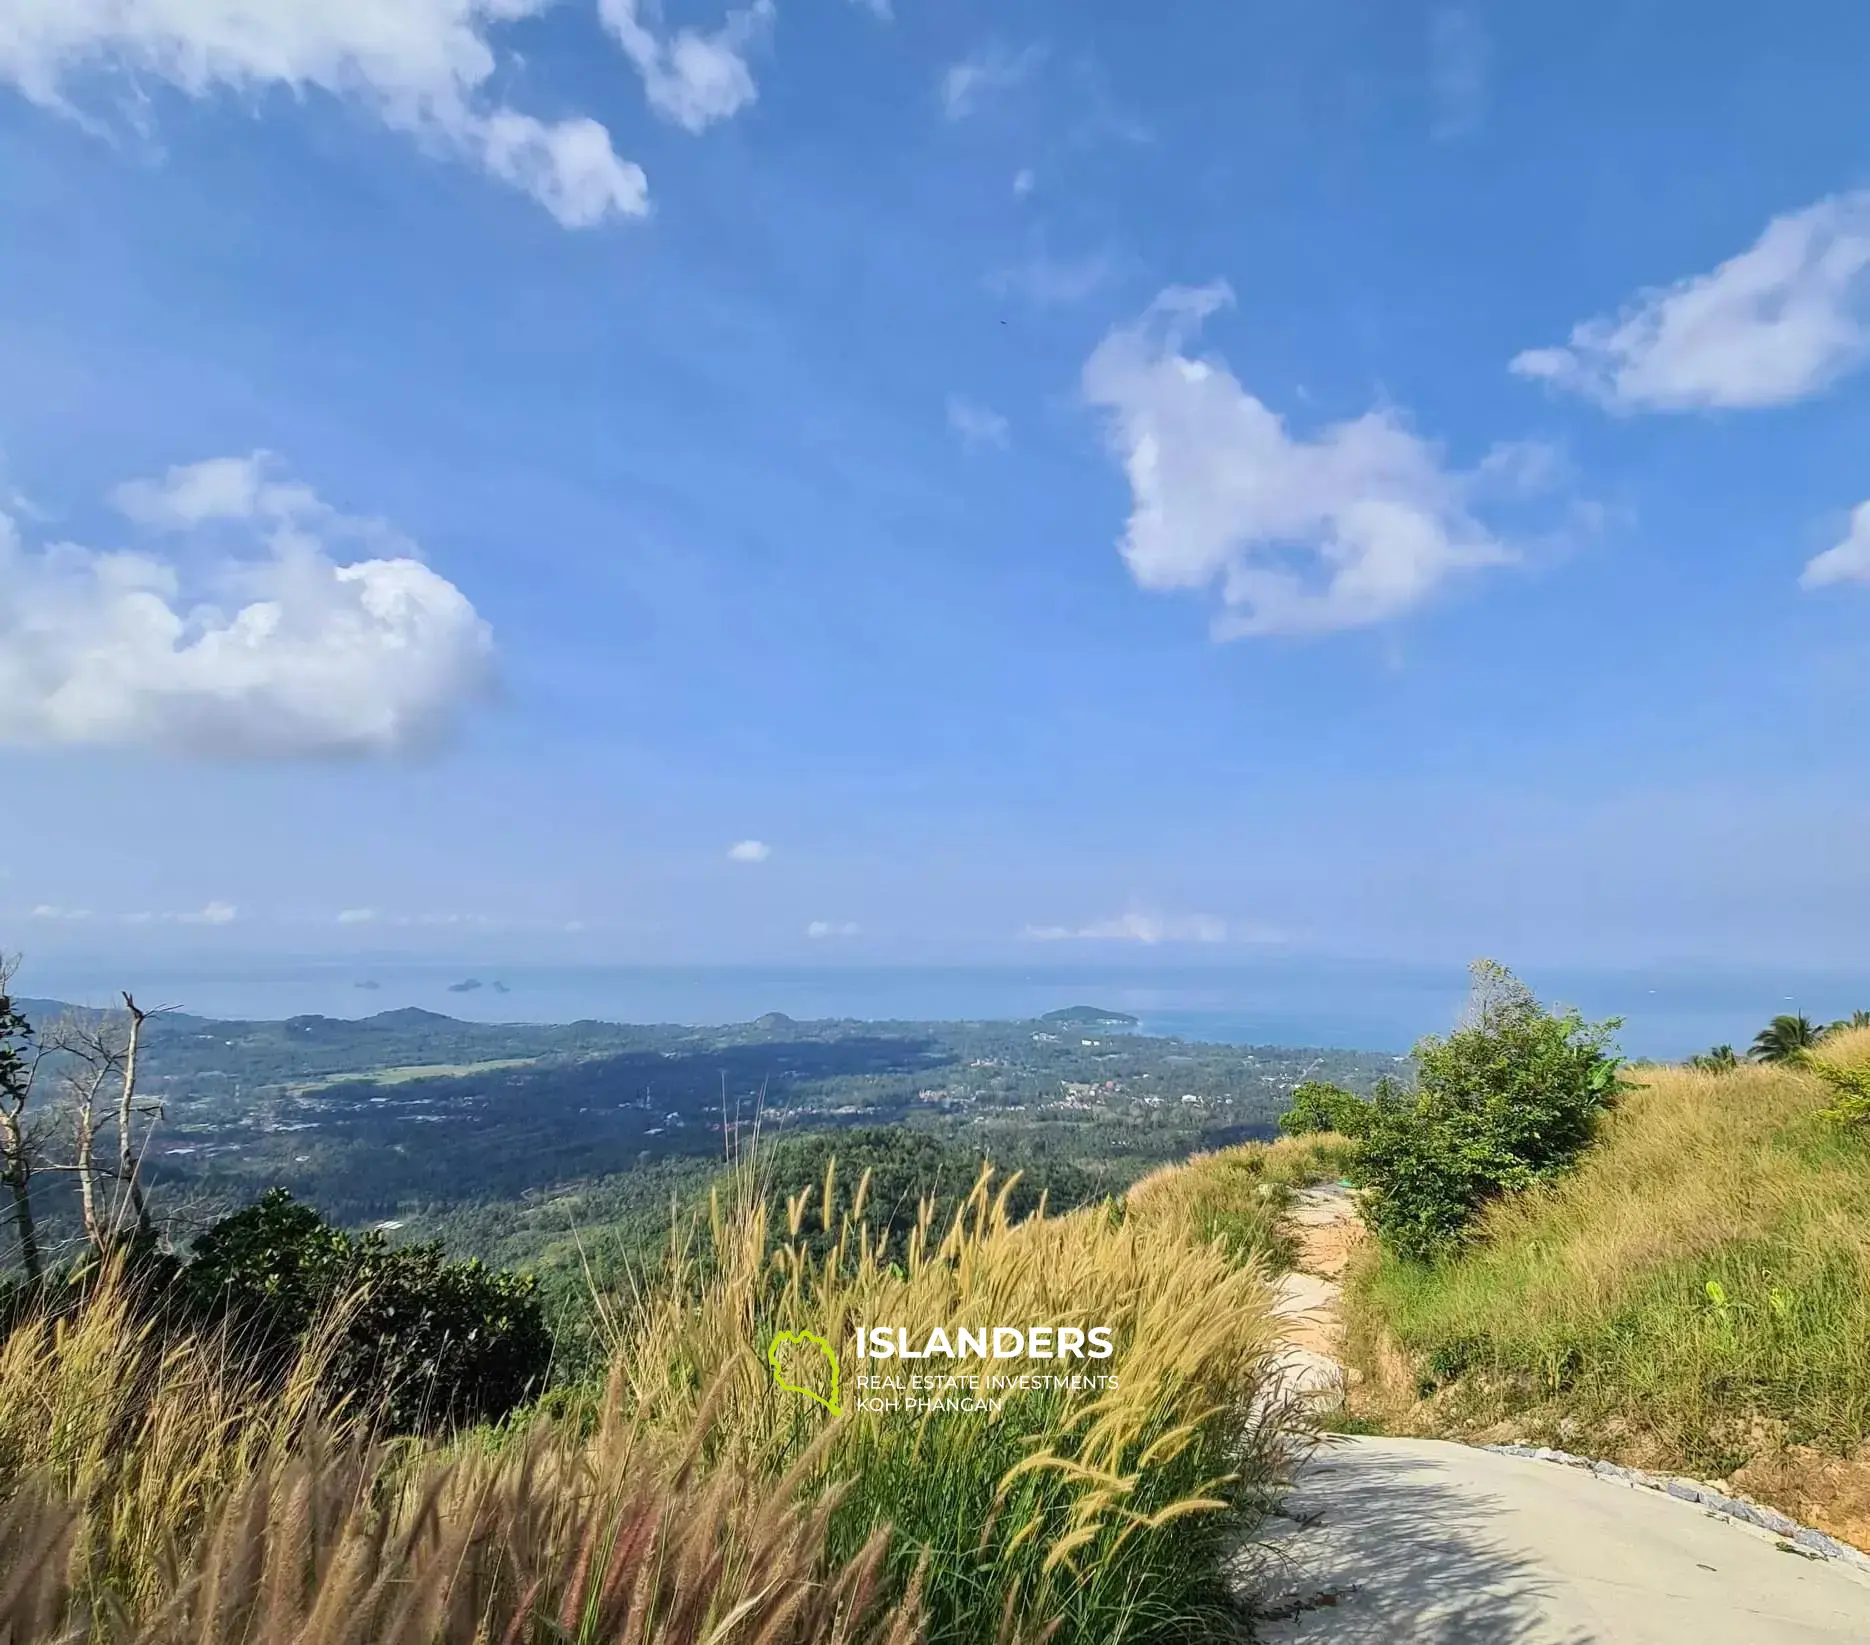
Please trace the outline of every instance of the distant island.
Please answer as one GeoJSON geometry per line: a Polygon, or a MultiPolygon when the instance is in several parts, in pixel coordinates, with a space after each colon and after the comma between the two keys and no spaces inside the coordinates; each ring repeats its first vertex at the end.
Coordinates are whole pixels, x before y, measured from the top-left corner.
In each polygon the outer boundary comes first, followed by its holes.
{"type": "Polygon", "coordinates": [[[463,994],[479,990],[484,986],[478,978],[470,978],[448,985],[448,992],[463,994]]]}
{"type": "Polygon", "coordinates": [[[1077,1027],[1136,1028],[1141,1020],[1131,1014],[1085,1005],[1075,1005],[1046,1013],[1040,1020],[1048,1024],[1077,1027]]]}

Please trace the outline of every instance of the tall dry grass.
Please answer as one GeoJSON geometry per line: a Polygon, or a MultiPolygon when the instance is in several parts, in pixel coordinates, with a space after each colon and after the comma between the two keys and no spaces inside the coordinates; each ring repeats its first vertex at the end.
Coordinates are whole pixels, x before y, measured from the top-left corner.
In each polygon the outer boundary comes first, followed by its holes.
{"type": "Polygon", "coordinates": [[[986,1173],[948,1227],[935,1228],[930,1207],[901,1248],[880,1246],[864,1218],[864,1184],[839,1184],[834,1169],[770,1227],[761,1183],[744,1171],[700,1226],[678,1227],[655,1281],[604,1306],[612,1347],[609,1381],[507,1425],[446,1440],[372,1444],[367,1413],[322,1407],[316,1344],[286,1384],[259,1391],[223,1339],[157,1334],[126,1283],[105,1283],[67,1316],[29,1319],[0,1348],[0,1645],[82,1638],[196,1645],[634,1640],[644,1645],[805,1645],[805,1641],[1118,1642],[1187,1638],[1238,1619],[1222,1573],[1305,1437],[1295,1418],[1256,1398],[1271,1340],[1262,1268],[1171,1218],[1119,1217],[1111,1207],[1011,1224],[1003,1185],[986,1173]],[[1014,1390],[998,1412],[860,1409],[850,1346],[856,1324],[903,1327],[1107,1325],[1117,1346],[1110,1362],[970,1361],[983,1376],[1111,1370],[1114,1387],[1014,1390]],[[775,1333],[802,1328],[845,1348],[842,1415],[775,1386],[765,1353],[775,1333]],[[818,1257],[805,1238],[809,1219],[837,1239],[818,1257]]]}
{"type": "MultiPolygon", "coordinates": [[[[1541,1410],[1614,1447],[1619,1442],[1700,1472],[1726,1472],[1744,1464],[1765,1434],[1844,1455],[1870,1440],[1870,1128],[1842,1126],[1823,1117],[1837,1094],[1808,1068],[1744,1066],[1726,1074],[1671,1067],[1643,1069],[1576,1173],[1554,1186],[1498,1205],[1484,1222],[1482,1242],[1460,1259],[1432,1269],[1384,1257],[1373,1260],[1350,1292],[1353,1337],[1370,1356],[1384,1331],[1411,1356],[1426,1386],[1453,1385],[1445,1400],[1470,1421],[1541,1410]]],[[[1870,1029],[1832,1036],[1823,1055],[1842,1068],[1870,1069],[1870,1029]]]]}

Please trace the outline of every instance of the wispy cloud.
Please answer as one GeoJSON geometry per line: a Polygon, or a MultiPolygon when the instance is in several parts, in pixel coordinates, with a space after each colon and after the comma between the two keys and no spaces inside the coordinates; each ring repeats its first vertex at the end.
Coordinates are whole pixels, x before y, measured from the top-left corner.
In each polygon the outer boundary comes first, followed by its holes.
{"type": "Polygon", "coordinates": [[[339,911],[336,917],[336,922],[341,925],[357,925],[373,923],[378,919],[377,911],[372,908],[352,908],[339,911]]]}
{"type": "Polygon", "coordinates": [[[1460,5],[1445,5],[1432,12],[1428,26],[1429,79],[1434,112],[1431,134],[1440,142],[1474,135],[1484,123],[1489,95],[1490,47],[1487,35],[1471,8],[1460,5]]]}
{"type": "Polygon", "coordinates": [[[1030,78],[1044,56],[1041,48],[1031,45],[1015,53],[998,44],[989,44],[948,67],[940,77],[938,91],[945,118],[959,122],[977,113],[995,97],[1020,86],[1030,78]]]}
{"type": "Polygon", "coordinates": [[[1082,387],[1089,403],[1106,411],[1109,446],[1128,474],[1134,503],[1120,551],[1138,585],[1149,590],[1218,590],[1223,607],[1213,626],[1216,637],[1321,633],[1382,623],[1416,608],[1455,576],[1509,563],[1517,553],[1476,519],[1469,504],[1480,495],[1531,488],[1538,466],[1497,457],[1468,475],[1446,468],[1438,448],[1414,433],[1400,414],[1387,406],[1306,437],[1296,436],[1218,360],[1192,357],[1185,350],[1203,321],[1232,299],[1227,287],[1166,290],[1137,322],[1112,331],[1085,364],[1082,387]]]}
{"type": "Polygon", "coordinates": [[[1019,260],[990,271],[983,282],[985,289],[994,296],[1019,298],[1039,309],[1080,303],[1106,289],[1119,270],[1118,258],[1109,251],[1100,249],[1060,256],[1038,245],[1019,260]]]}
{"type": "Polygon", "coordinates": [[[1511,371],[1621,411],[1683,411],[1784,406],[1819,392],[1870,357],[1870,191],[1834,196],[1771,221],[1752,246],[1706,273],[1642,292],[1615,316],[1591,318],[1573,327],[1566,346],[1530,349],[1513,358],[1511,371]]]}
{"type": "Polygon", "coordinates": [[[1801,577],[1802,587],[1815,588],[1847,582],[1870,583],[1870,502],[1864,502],[1853,510],[1847,535],[1838,543],[1809,561],[1801,577]]]}
{"type": "Polygon", "coordinates": [[[599,0],[602,19],[642,77],[648,102],[655,113],[693,133],[741,112],[758,98],[749,60],[750,53],[769,37],[777,13],[771,0],[758,0],[744,9],[730,13],[721,28],[709,34],[688,27],[663,36],[651,25],[657,19],[657,7],[635,0],[599,0]]]}
{"type": "Polygon", "coordinates": [[[729,860],[739,863],[760,863],[769,859],[773,849],[765,842],[755,839],[744,839],[727,848],[726,855],[729,860]]]}
{"type": "MultiPolygon", "coordinates": [[[[215,0],[211,3],[84,4],[68,0],[10,0],[0,8],[0,81],[12,82],[28,99],[97,130],[103,123],[77,105],[78,90],[123,85],[140,101],[144,82],[161,79],[190,96],[317,88],[364,109],[390,128],[410,134],[425,147],[469,157],[492,175],[527,192],[566,227],[587,227],[614,217],[640,217],[648,211],[648,187],[642,168],[616,155],[608,129],[586,116],[547,122],[497,101],[489,91],[501,78],[500,26],[544,9],[550,0],[425,0],[388,7],[380,0],[328,0],[288,5],[276,0],[215,0]],[[99,66],[124,71],[114,79],[94,75],[99,66]]],[[[244,100],[257,109],[266,100],[250,94],[244,100]]]]}
{"type": "MultiPolygon", "coordinates": [[[[1048,941],[1132,942],[1147,945],[1166,943],[1223,943],[1231,938],[1228,923],[1208,915],[1168,916],[1150,911],[1135,909],[1118,916],[1094,921],[1080,926],[1050,925],[1028,925],[1021,934],[1029,940],[1048,941]]],[[[1241,940],[1268,940],[1266,934],[1241,940]]]]}
{"type": "Polygon", "coordinates": [[[814,920],[808,924],[805,930],[807,937],[815,940],[854,937],[860,934],[860,926],[854,922],[842,921],[814,920]]]}
{"type": "Polygon", "coordinates": [[[1010,442],[1010,425],[1005,417],[987,406],[958,395],[950,395],[947,402],[947,420],[949,428],[969,447],[984,446],[1006,449],[1010,442]]]}

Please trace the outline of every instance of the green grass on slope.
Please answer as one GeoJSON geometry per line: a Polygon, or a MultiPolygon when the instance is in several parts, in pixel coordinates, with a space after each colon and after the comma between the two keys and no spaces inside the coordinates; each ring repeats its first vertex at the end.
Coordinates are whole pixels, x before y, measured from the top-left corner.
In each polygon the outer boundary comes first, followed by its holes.
{"type": "MultiPolygon", "coordinates": [[[[1664,1455],[1695,1470],[1730,1471],[1772,1438],[1847,1455],[1870,1438],[1870,1127],[1839,1127],[1820,1116],[1834,1098],[1811,1072],[1745,1066],[1724,1075],[1673,1068],[1646,1070],[1577,1172],[1552,1188],[1494,1208],[1479,1246],[1434,1269],[1381,1255],[1361,1273],[1351,1293],[1353,1338],[1366,1358],[1383,1329],[1408,1353],[1448,1424],[1472,1428],[1501,1417],[1569,1418],[1568,1431],[1664,1455]]],[[[1870,1030],[1838,1036],[1825,1052],[1843,1066],[1870,1067],[1870,1030]]]]}

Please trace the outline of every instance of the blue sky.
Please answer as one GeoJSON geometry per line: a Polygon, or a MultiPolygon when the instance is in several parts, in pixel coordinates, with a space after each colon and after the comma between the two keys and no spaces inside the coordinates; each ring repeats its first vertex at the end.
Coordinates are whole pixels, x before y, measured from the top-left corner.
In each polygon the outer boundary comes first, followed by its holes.
{"type": "Polygon", "coordinates": [[[1198,959],[1286,952],[1575,964],[1860,962],[1870,918],[1870,510],[1870,222],[1862,8],[1587,4],[1563,7],[784,0],[746,10],[622,0],[6,0],[0,7],[0,815],[0,949],[248,953],[412,949],[618,960],[1064,959],[1160,950],[1198,959]]]}

